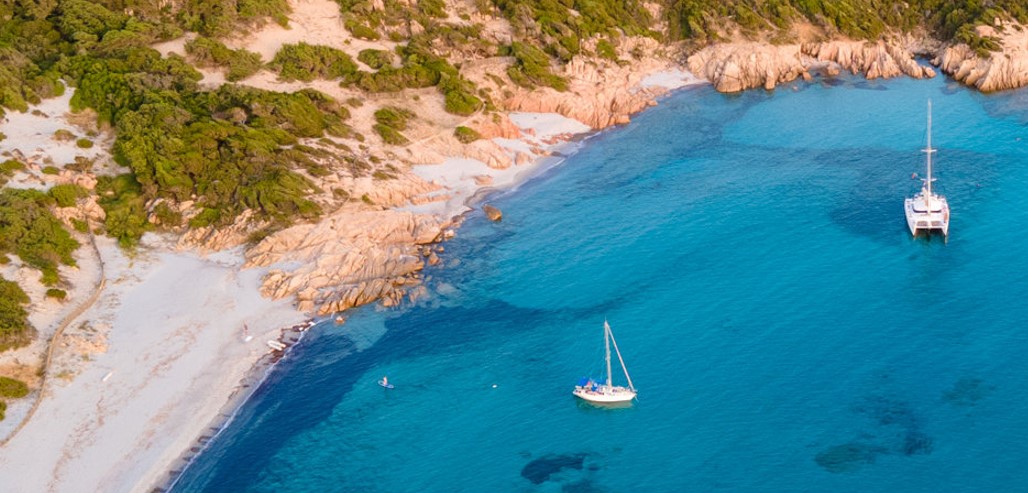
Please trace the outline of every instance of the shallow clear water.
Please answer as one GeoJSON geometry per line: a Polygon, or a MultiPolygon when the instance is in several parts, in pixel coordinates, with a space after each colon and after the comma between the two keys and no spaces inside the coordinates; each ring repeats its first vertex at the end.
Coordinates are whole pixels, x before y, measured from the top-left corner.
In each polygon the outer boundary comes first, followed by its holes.
{"type": "Polygon", "coordinates": [[[625,127],[602,133],[557,169],[492,201],[505,212],[502,224],[472,215],[443,255],[446,267],[429,270],[434,298],[419,306],[396,311],[357,310],[344,326],[320,325],[273,374],[239,417],[182,478],[176,491],[777,491],[1022,491],[1028,489],[1024,468],[1028,430],[1028,336],[1026,328],[1028,181],[1028,97],[1024,91],[985,96],[940,79],[869,82],[855,79],[725,97],[705,87],[678,92],[625,127]],[[911,239],[903,217],[903,199],[919,186],[909,175],[923,172],[925,102],[933,99],[938,187],[953,209],[950,241],[911,239]],[[569,393],[580,376],[601,374],[603,318],[610,320],[641,397],[631,409],[599,409],[577,402],[569,393]],[[384,374],[397,388],[386,391],[375,383],[384,374]]]}

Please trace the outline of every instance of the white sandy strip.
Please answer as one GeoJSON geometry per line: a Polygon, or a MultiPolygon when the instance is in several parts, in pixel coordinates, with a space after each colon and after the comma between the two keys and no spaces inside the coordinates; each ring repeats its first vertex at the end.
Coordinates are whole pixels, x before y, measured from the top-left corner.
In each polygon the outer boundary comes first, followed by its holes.
{"type": "Polygon", "coordinates": [[[659,72],[649,75],[641,80],[639,84],[640,88],[662,87],[671,90],[694,85],[710,84],[706,80],[698,77],[686,70],[680,69],[672,69],[659,72]]]}
{"type": "Polygon", "coordinates": [[[55,378],[48,394],[29,423],[0,452],[0,490],[7,492],[93,492],[148,491],[163,480],[172,464],[207,428],[259,357],[268,351],[264,341],[278,336],[278,328],[299,322],[303,317],[286,301],[272,302],[258,295],[260,270],[242,270],[238,254],[220,254],[204,260],[192,254],[148,248],[128,259],[109,239],[102,239],[101,252],[110,278],[102,298],[80,319],[111,324],[107,352],[94,355],[81,372],[70,380],[55,378]],[[254,340],[243,343],[242,324],[247,323],[254,340]]]}

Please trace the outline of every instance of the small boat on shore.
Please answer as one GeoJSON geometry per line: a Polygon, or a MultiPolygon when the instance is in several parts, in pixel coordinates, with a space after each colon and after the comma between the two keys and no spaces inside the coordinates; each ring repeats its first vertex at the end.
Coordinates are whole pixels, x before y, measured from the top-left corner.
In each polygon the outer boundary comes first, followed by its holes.
{"type": "Polygon", "coordinates": [[[937,151],[931,147],[931,102],[929,99],[928,104],[927,131],[927,147],[922,151],[926,153],[926,174],[921,191],[913,197],[908,197],[904,203],[907,222],[912,235],[917,237],[920,232],[929,235],[934,231],[940,231],[944,236],[948,236],[950,212],[948,203],[945,197],[934,193],[932,185],[935,180],[932,175],[932,154],[937,151]]]}
{"type": "Polygon", "coordinates": [[[573,395],[588,402],[600,404],[613,404],[629,402],[636,398],[637,392],[632,382],[608,322],[604,320],[604,332],[606,375],[606,380],[602,384],[589,378],[584,378],[578,382],[573,391],[573,395]],[[611,359],[611,348],[612,344],[627,381],[627,387],[613,385],[611,359]]]}

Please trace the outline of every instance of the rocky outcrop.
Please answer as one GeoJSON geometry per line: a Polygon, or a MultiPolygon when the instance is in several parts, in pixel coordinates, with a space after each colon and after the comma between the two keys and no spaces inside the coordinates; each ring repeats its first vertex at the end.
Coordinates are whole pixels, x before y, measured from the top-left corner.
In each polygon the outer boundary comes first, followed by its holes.
{"type": "Polygon", "coordinates": [[[809,71],[816,63],[830,63],[828,72],[833,73],[840,68],[856,74],[861,72],[867,79],[888,78],[906,75],[916,78],[935,77],[933,68],[920,65],[914,58],[914,48],[906,41],[899,40],[870,42],[838,40],[825,42],[775,46],[752,42],[718,44],[705,47],[686,60],[691,71],[708,79],[720,92],[734,92],[760,87],[770,90],[780,84],[792,81],[799,77],[810,78],[809,71]]]}
{"type": "Polygon", "coordinates": [[[417,284],[415,274],[424,267],[424,259],[418,246],[437,241],[448,224],[430,215],[421,215],[393,210],[378,211],[340,211],[314,224],[298,225],[271,235],[247,252],[247,266],[272,267],[262,284],[262,294],[277,299],[295,295],[300,309],[306,311],[315,309],[322,314],[335,312],[381,299],[388,299],[397,302],[403,297],[406,287],[417,284]]]}
{"type": "Polygon", "coordinates": [[[867,79],[890,78],[906,75],[918,79],[935,77],[935,71],[930,67],[923,66],[917,63],[912,52],[895,41],[888,42],[880,40],[876,43],[852,41],[834,41],[819,43],[809,43],[802,45],[802,53],[820,61],[833,62],[854,74],[863,73],[867,79]]]}
{"type": "Polygon", "coordinates": [[[987,26],[979,26],[979,34],[996,36],[1000,41],[1001,51],[992,53],[986,58],[979,57],[966,43],[944,48],[933,61],[943,72],[950,75],[961,82],[985,92],[1018,88],[1028,85],[1028,27],[1006,24],[1001,33],[987,26]]]}
{"type": "Polygon", "coordinates": [[[505,110],[547,113],[557,113],[585,124],[594,129],[602,129],[613,125],[629,123],[631,115],[654,104],[654,98],[667,92],[663,87],[640,87],[640,83],[646,75],[673,66],[661,57],[655,55],[659,50],[657,42],[649,38],[626,40],[625,45],[619,48],[624,59],[633,57],[626,52],[643,53],[625,65],[601,59],[578,56],[564,66],[562,74],[570,82],[567,92],[560,92],[550,88],[538,88],[531,90],[519,88],[511,82],[507,88],[515,88],[509,96],[502,100],[501,105],[505,110]]]}
{"type": "Polygon", "coordinates": [[[717,91],[724,92],[737,92],[751,88],[761,87],[770,90],[782,83],[789,82],[806,73],[806,67],[800,58],[800,47],[796,45],[775,46],[752,42],[719,44],[706,47],[689,57],[687,61],[690,71],[711,81],[717,91]]]}

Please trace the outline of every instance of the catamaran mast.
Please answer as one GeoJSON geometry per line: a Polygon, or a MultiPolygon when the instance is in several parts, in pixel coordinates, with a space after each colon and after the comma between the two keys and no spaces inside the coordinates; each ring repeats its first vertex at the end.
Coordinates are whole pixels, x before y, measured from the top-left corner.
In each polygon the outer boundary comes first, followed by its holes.
{"type": "Polygon", "coordinates": [[[928,104],[927,129],[927,148],[923,150],[927,155],[927,173],[925,185],[926,194],[925,195],[926,207],[929,212],[932,210],[930,201],[932,197],[932,163],[931,156],[935,151],[931,146],[931,127],[932,123],[931,112],[931,102],[929,99],[928,104]]]}
{"type": "Polygon", "coordinates": [[[611,362],[610,345],[611,331],[608,323],[605,319],[604,325],[605,355],[607,375],[606,386],[611,388],[612,384],[612,377],[611,362]]]}
{"type": "MultiPolygon", "coordinates": [[[[610,335],[610,338],[614,346],[615,351],[617,355],[630,389],[634,391],[635,389],[620,352],[611,330],[610,330],[608,325],[607,327],[607,331],[610,335]]],[[[609,359],[608,355],[608,372],[610,372],[609,359]]]]}

